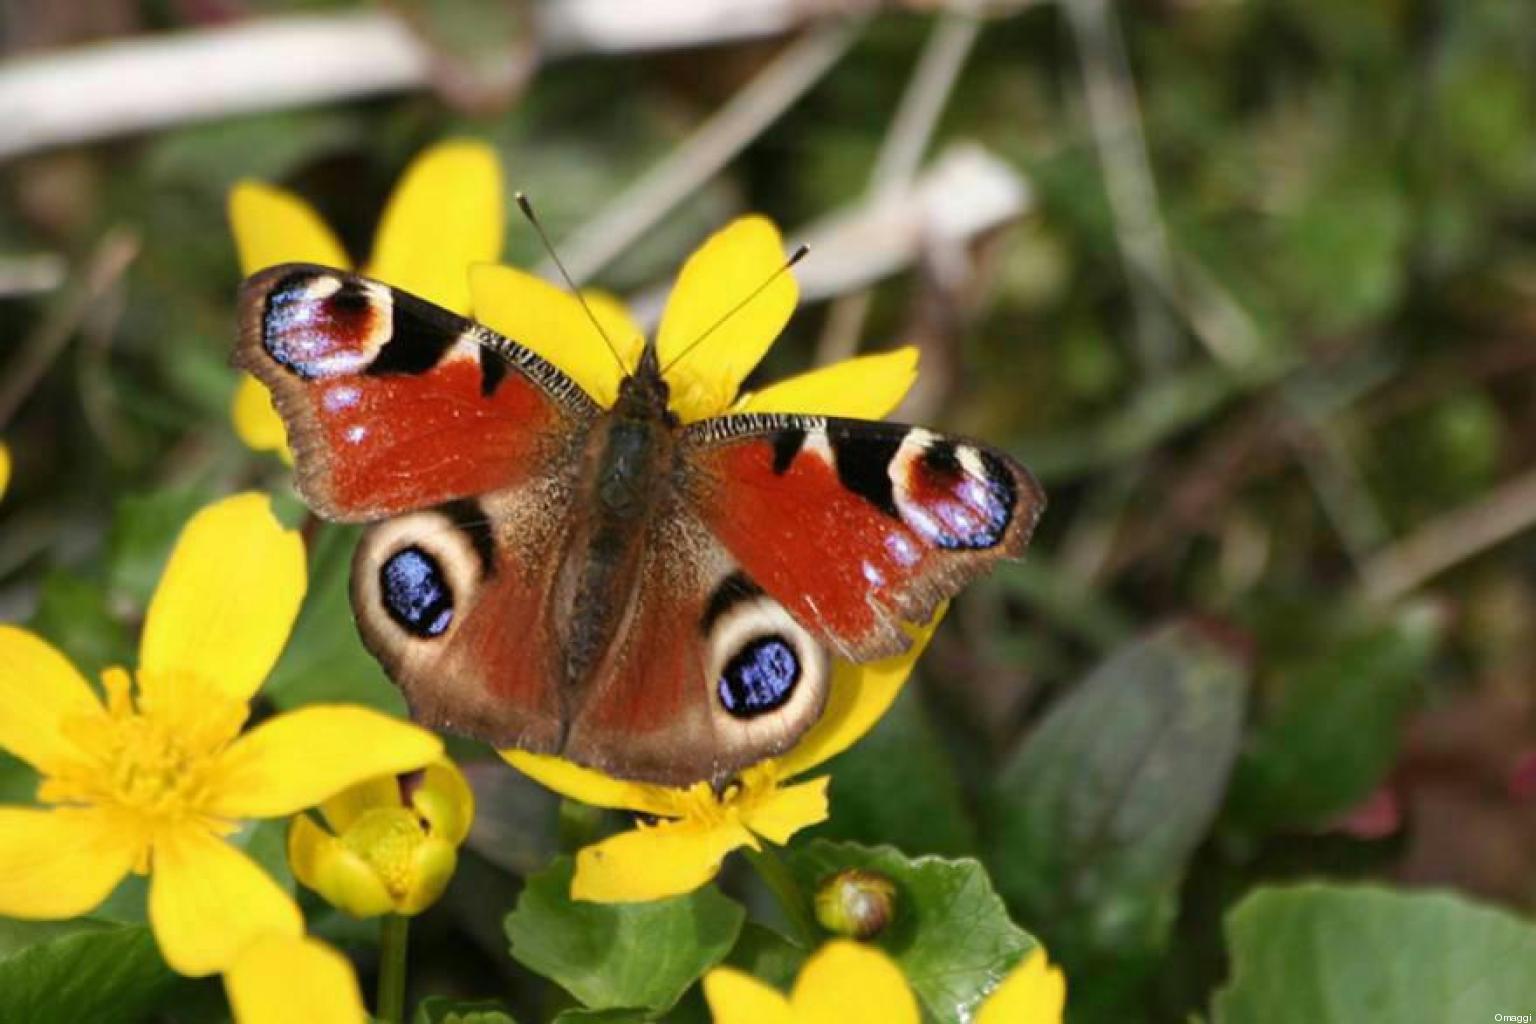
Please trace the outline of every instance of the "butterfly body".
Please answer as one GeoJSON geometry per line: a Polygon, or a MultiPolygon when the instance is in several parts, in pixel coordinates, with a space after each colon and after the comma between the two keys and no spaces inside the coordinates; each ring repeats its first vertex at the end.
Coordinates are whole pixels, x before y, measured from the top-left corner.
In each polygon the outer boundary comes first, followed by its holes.
{"type": "Polygon", "coordinates": [[[647,345],[607,408],[532,350],[394,288],[327,268],[290,264],[257,274],[243,285],[238,362],[267,384],[292,437],[300,493],[328,519],[370,522],[354,560],[352,597],[362,639],[404,691],[417,719],[498,744],[555,753],[613,775],[671,784],[724,780],[745,766],[787,749],[822,712],[837,659],[866,661],[898,654],[912,643],[904,625],[926,622],[941,602],[1001,558],[1021,554],[1044,503],[1034,479],[1007,456],[976,443],[895,424],[792,414],[738,414],[681,422],[654,345],[647,345]]]}
{"type": "Polygon", "coordinates": [[[622,381],[614,407],[594,424],[586,455],[586,470],[576,491],[577,502],[592,511],[567,553],[560,574],[572,582],[556,590],[571,593],[570,607],[556,618],[565,624],[563,682],[567,691],[580,688],[611,644],[617,628],[636,591],[648,521],[664,507],[675,476],[672,437],[678,422],[667,409],[668,388],[659,371],[653,348],[647,347],[639,368],[622,381]]]}

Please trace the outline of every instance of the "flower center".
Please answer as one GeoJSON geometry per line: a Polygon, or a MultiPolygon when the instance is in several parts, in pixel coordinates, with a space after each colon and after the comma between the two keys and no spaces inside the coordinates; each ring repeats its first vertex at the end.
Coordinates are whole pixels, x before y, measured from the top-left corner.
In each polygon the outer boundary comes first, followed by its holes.
{"type": "Polygon", "coordinates": [[[776,769],[769,761],[744,770],[740,776],[726,784],[718,793],[707,783],[696,784],[676,796],[676,817],[709,827],[716,827],[727,824],[742,824],[763,799],[773,793],[778,781],[776,769]]]}
{"type": "Polygon", "coordinates": [[[380,807],[368,810],[351,823],[339,839],[346,847],[366,861],[374,870],[393,899],[401,900],[411,891],[415,874],[416,852],[428,838],[420,818],[413,811],[403,807],[380,807]]]}
{"type": "Polygon", "coordinates": [[[136,702],[126,670],[110,668],[103,676],[108,698],[106,713],[94,712],[64,720],[62,731],[82,752],[82,757],[59,766],[44,779],[38,795],[45,802],[86,804],[123,809],[140,823],[151,827],[201,815],[211,793],[219,755],[238,733],[246,715],[246,707],[196,680],[186,679],[159,681],[147,693],[142,685],[136,702]]]}

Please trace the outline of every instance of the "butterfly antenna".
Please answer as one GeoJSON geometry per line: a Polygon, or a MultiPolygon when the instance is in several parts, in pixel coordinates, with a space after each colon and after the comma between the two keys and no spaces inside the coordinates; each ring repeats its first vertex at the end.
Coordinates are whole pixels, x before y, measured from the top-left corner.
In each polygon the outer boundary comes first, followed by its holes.
{"type": "Polygon", "coordinates": [[[530,201],[523,192],[515,192],[516,203],[523,214],[533,227],[571,294],[576,298],[588,318],[625,375],[629,375],[631,371],[565,267],[534,210],[530,201]]]}
{"type": "Polygon", "coordinates": [[[783,274],[787,272],[805,257],[809,252],[809,246],[801,244],[786,261],[751,292],[722,315],[667,363],[662,369],[662,374],[678,363],[732,317],[751,302],[783,274]]]}

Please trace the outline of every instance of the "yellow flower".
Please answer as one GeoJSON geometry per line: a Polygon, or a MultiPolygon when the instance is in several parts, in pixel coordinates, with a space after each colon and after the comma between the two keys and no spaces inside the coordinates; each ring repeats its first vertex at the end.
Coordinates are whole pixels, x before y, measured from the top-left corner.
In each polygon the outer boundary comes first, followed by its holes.
{"type": "Polygon", "coordinates": [[[291,1024],[297,1020],[310,1024],[357,1024],[369,1020],[352,965],[339,953],[316,939],[273,933],[252,941],[223,977],[235,1024],[291,1024]]]}
{"type": "Polygon", "coordinates": [[[419,775],[386,775],[359,783],[319,805],[330,831],[323,829],[308,816],[296,817],[289,833],[289,859],[296,878],[336,906],[359,918],[389,913],[413,915],[425,910],[441,896],[456,867],[456,849],[467,835],[473,816],[473,795],[463,775],[452,762],[442,758],[419,775]]]}
{"type": "MultiPolygon", "coordinates": [[[[764,356],[788,320],[798,300],[798,288],[792,273],[777,274],[787,260],[780,233],[766,217],[750,216],[736,220],[708,239],[685,263],[665,309],[657,334],[658,357],[663,368],[708,330],[708,338],[664,374],[671,390],[671,408],[685,423],[730,412],[790,412],[877,419],[893,410],[916,380],[917,351],[911,347],[861,357],[786,379],[755,393],[737,396],[742,382],[764,356]],[[771,283],[722,323],[721,318],[772,278],[771,283]]],[[[539,278],[511,267],[481,264],[468,270],[473,309],[477,320],[533,350],[562,369],[605,407],[614,402],[622,375],[618,365],[573,296],[539,278]]],[[[635,368],[645,336],[618,302],[587,292],[588,302],[630,370],[635,368]]]]}
{"type": "MultiPolygon", "coordinates": [[[[471,308],[465,269],[472,263],[496,261],[502,248],[504,225],[502,177],[493,148],[481,142],[453,139],[431,147],[413,161],[392,194],[379,227],[373,253],[363,272],[463,315],[471,308]]],[[[230,193],[228,213],[244,275],[284,262],[308,262],[344,269],[352,267],[344,248],[312,208],[293,194],[258,182],[242,180],[230,193]]],[[[238,436],[255,451],[276,450],[291,464],[284,428],[263,385],[246,374],[238,386],[230,411],[238,436]]]]}
{"type": "Polygon", "coordinates": [[[827,818],[827,776],[789,785],[784,784],[845,750],[865,734],[893,702],[939,621],[908,631],[914,641],[911,650],[890,659],[861,665],[837,661],[824,714],[789,752],[748,768],[718,795],[705,781],[685,789],[615,779],[553,756],[510,750],[501,753],[510,764],[552,790],[591,805],[633,811],[659,819],[580,850],[570,891],[573,899],[603,902],[647,901],[688,892],[713,879],[727,853],[741,847],[761,849],[759,838],[785,845],[794,833],[827,818]]]}
{"type": "MultiPolygon", "coordinates": [[[[917,1024],[921,1019],[917,1002],[896,964],[878,949],[846,940],[833,940],[823,947],[805,963],[788,997],[750,975],[730,968],[715,968],[704,978],[704,992],[715,1024],[917,1024]]],[[[1059,969],[1049,966],[1043,948],[1037,947],[986,997],[974,1018],[975,1024],[1061,1024],[1065,1003],[1065,981],[1059,969]]]]}
{"type": "MultiPolygon", "coordinates": [[[[759,837],[783,845],[796,831],[827,818],[826,777],[787,786],[783,783],[832,757],[866,733],[895,698],[939,620],[909,631],[915,640],[909,652],[871,665],[836,663],[825,714],[791,751],[748,769],[720,794],[705,783],[682,789],[617,780],[554,757],[505,750],[502,755],[516,767],[555,791],[588,804],[635,811],[661,820],[579,851],[572,886],[572,898],[608,902],[643,901],[688,892],[713,878],[726,854],[739,847],[760,848],[759,837]]],[[[779,272],[786,260],[782,239],[771,221],[755,216],[739,219],[709,238],[684,266],[663,315],[656,342],[663,367],[708,331],[707,339],[667,372],[672,408],[685,422],[734,411],[791,412],[878,419],[895,407],[915,380],[916,352],[910,348],[859,358],[787,379],[753,394],[737,396],[739,387],[784,327],[799,298],[793,275],[779,272]],[[761,288],[740,310],[731,311],[761,288]]],[[[469,270],[473,307],[481,322],[531,348],[557,365],[606,406],[616,397],[622,372],[572,295],[511,267],[480,265],[469,270]]],[[[633,368],[644,345],[643,334],[619,304],[597,294],[588,301],[627,365],[633,368]]]]}
{"type": "Polygon", "coordinates": [[[8,447],[4,442],[0,442],[0,498],[4,497],[9,483],[11,472],[11,455],[8,447]]]}
{"type": "Polygon", "coordinates": [[[149,920],[166,961],[183,974],[203,975],[227,968],[246,942],[265,932],[301,935],[302,920],[294,900],[227,838],[243,819],[289,816],[371,775],[417,769],[441,755],[440,740],[423,730],[365,708],[316,705],[273,717],[241,735],[251,698],[279,656],[305,591],[304,550],[297,534],[278,525],[265,495],[243,494],[215,503],[196,514],[181,533],[147,613],[135,686],[127,669],[104,671],[105,704],[60,652],[26,629],[0,625],[0,746],[39,770],[38,799],[49,807],[0,807],[0,915],[34,919],[68,918],[90,912],[131,872],[150,875],[149,920]]]}
{"type": "Polygon", "coordinates": [[[1063,1017],[1066,998],[1066,981],[1060,969],[1050,965],[1043,947],[1036,946],[1026,957],[984,1000],[973,1024],[1059,1024],[1063,1017]]]}

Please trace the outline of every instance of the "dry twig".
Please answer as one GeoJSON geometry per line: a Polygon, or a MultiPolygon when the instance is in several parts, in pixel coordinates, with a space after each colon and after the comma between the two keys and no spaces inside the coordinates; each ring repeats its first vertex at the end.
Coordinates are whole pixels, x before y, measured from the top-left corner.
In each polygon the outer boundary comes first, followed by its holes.
{"type": "MultiPolygon", "coordinates": [[[[791,244],[803,242],[811,247],[811,255],[796,268],[803,300],[816,301],[865,287],[914,263],[928,243],[959,244],[1026,214],[1033,206],[1033,192],[1018,172],[977,144],[959,144],[945,151],[909,189],[890,202],[865,202],[835,213],[792,235],[791,244]]],[[[640,323],[652,326],[658,319],[670,284],[661,284],[645,290],[631,304],[640,323]]]]}
{"type": "MultiPolygon", "coordinates": [[[[560,253],[573,279],[579,283],[590,279],[689,195],[705,183],[780,116],[832,67],[858,36],[863,21],[832,26],[804,38],[786,49],[669,155],[618,196],[606,208],[562,241],[560,253]]],[[[553,274],[555,267],[547,260],[540,272],[553,274]]]]}
{"type": "MultiPolygon", "coordinates": [[[[75,50],[13,60],[0,67],[0,157],[214,118],[309,105],[424,87],[431,81],[433,54],[400,18],[384,10],[374,9],[334,14],[293,16],[81,47],[75,50]]],[[[783,34],[826,14],[830,6],[796,0],[651,0],[546,0],[536,7],[535,32],[542,60],[583,53],[613,54],[724,43],[783,34]]]]}
{"type": "Polygon", "coordinates": [[[1389,603],[1401,599],[1439,574],[1527,530],[1536,527],[1536,470],[1529,470],[1476,501],[1438,517],[1371,558],[1362,568],[1363,588],[1368,598],[1379,603],[1389,603]]]}
{"type": "MultiPolygon", "coordinates": [[[[871,173],[867,195],[873,202],[886,201],[903,191],[914,178],[946,102],[979,34],[980,24],[974,16],[950,10],[938,18],[889,127],[871,173]]],[[[827,364],[854,355],[872,299],[867,290],[838,297],[829,310],[826,324],[817,347],[816,363],[827,364]]]]}
{"type": "Polygon", "coordinates": [[[102,296],[112,288],[126,271],[139,251],[139,238],[131,230],[117,229],[107,233],[78,274],[76,281],[57,298],[53,309],[19,346],[16,356],[6,367],[0,382],[0,429],[7,425],[102,296]]]}

